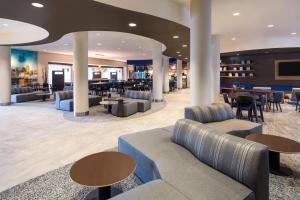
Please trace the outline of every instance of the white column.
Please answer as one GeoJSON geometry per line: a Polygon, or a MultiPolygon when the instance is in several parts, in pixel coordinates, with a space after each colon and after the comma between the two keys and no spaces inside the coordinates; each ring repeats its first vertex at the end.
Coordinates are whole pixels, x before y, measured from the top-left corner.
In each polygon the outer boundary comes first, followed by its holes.
{"type": "Polygon", "coordinates": [[[206,105],[212,103],[212,99],[213,87],[211,83],[211,72],[212,74],[211,65],[211,16],[212,4],[211,0],[191,0],[191,43],[191,101],[192,105],[197,106],[206,105]]]}
{"type": "Polygon", "coordinates": [[[217,103],[219,102],[220,88],[220,64],[221,60],[220,55],[220,43],[221,37],[219,34],[216,34],[212,35],[212,71],[213,71],[212,75],[212,79],[213,91],[214,91],[213,96],[213,100],[216,104],[217,103]]]}
{"type": "Polygon", "coordinates": [[[191,77],[190,72],[190,62],[188,62],[187,65],[187,88],[190,88],[191,77]]]}
{"type": "Polygon", "coordinates": [[[74,116],[84,116],[89,114],[89,110],[88,89],[88,33],[86,32],[77,32],[73,34],[74,44],[74,54],[73,61],[74,67],[73,65],[74,73],[74,116]]]}
{"type": "Polygon", "coordinates": [[[2,46],[0,46],[0,106],[5,106],[10,105],[11,101],[11,64],[10,51],[10,47],[2,46]]]}
{"type": "Polygon", "coordinates": [[[169,65],[170,67],[169,62],[169,57],[165,56],[163,56],[163,92],[165,93],[169,93],[170,89],[169,88],[169,65]]]}
{"type": "Polygon", "coordinates": [[[157,102],[163,101],[163,90],[162,71],[162,45],[159,43],[154,41],[152,50],[153,68],[153,100],[157,102]]]}
{"type": "Polygon", "coordinates": [[[123,69],[123,80],[127,81],[128,79],[128,66],[124,66],[123,69]]]}
{"type": "Polygon", "coordinates": [[[177,59],[177,68],[176,66],[177,72],[177,89],[182,89],[182,60],[177,59]]]}

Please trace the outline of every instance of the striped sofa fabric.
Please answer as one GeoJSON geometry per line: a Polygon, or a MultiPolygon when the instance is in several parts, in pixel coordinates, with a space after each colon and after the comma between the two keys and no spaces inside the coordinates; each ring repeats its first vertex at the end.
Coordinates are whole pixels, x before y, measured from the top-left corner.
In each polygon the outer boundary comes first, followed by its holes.
{"type": "Polygon", "coordinates": [[[198,107],[200,106],[189,107],[185,108],[185,119],[188,119],[196,121],[203,123],[217,122],[226,120],[231,119],[233,119],[235,116],[232,109],[228,104],[221,103],[219,104],[213,104],[208,106],[198,107]]]}
{"type": "Polygon", "coordinates": [[[227,175],[250,188],[255,193],[256,199],[268,199],[269,168],[268,163],[268,150],[266,146],[233,136],[219,132],[216,130],[200,123],[189,120],[183,119],[177,121],[172,134],[172,141],[186,148],[198,158],[202,162],[227,175]]]}

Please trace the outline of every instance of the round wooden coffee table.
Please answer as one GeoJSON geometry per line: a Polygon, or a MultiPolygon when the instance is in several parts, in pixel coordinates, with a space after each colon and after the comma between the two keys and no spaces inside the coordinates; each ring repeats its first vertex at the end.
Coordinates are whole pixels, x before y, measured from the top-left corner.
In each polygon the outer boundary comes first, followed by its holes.
{"type": "Polygon", "coordinates": [[[116,152],[102,152],[100,153],[92,154],[76,162],[71,168],[70,172],[70,176],[72,180],[82,185],[90,187],[98,187],[98,199],[103,200],[109,199],[111,196],[111,185],[118,183],[127,178],[135,171],[136,163],[134,159],[127,155],[122,153],[116,152]]]}
{"type": "Polygon", "coordinates": [[[246,139],[266,145],[269,149],[269,160],[270,172],[277,175],[284,176],[288,176],[292,174],[292,171],[289,169],[280,165],[280,153],[291,154],[295,154],[300,153],[300,143],[297,142],[293,140],[286,138],[272,135],[258,134],[251,134],[246,137],[246,139]]]}

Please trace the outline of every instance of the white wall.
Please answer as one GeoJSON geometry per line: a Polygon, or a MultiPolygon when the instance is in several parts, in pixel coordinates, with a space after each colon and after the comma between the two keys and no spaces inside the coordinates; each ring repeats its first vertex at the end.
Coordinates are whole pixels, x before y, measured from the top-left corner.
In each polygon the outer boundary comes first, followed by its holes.
{"type": "Polygon", "coordinates": [[[123,80],[123,69],[121,68],[108,68],[102,67],[102,72],[101,77],[104,78],[110,79],[110,73],[113,72],[117,72],[118,81],[119,80],[123,80]]]}

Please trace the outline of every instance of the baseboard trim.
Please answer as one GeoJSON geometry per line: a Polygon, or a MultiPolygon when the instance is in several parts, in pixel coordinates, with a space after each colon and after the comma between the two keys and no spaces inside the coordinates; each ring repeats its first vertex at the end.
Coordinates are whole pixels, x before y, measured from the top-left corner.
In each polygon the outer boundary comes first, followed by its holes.
{"type": "Polygon", "coordinates": [[[11,102],[6,102],[8,103],[0,103],[0,106],[7,106],[11,105],[11,102]]]}
{"type": "Polygon", "coordinates": [[[163,102],[165,100],[160,100],[154,99],[153,102],[163,102]]]}
{"type": "Polygon", "coordinates": [[[85,111],[87,112],[80,112],[74,113],[74,116],[77,117],[81,117],[88,116],[89,115],[89,111],[85,111]]]}

